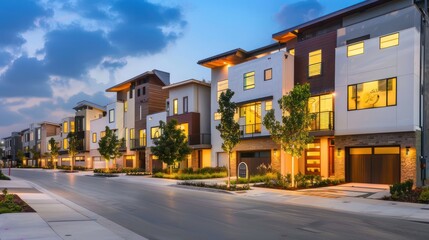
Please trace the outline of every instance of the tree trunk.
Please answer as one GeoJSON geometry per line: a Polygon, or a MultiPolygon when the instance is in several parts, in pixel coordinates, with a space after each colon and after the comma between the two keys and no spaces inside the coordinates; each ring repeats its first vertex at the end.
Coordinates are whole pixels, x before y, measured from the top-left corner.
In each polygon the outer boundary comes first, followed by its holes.
{"type": "Polygon", "coordinates": [[[291,166],[292,171],[291,175],[292,187],[295,187],[295,180],[294,167],[295,163],[294,162],[294,157],[292,154],[292,168],[291,166]]]}
{"type": "Polygon", "coordinates": [[[71,171],[73,171],[73,167],[74,163],[73,165],[74,159],[74,158],[72,155],[71,160],[71,165],[70,163],[71,167],[71,171]]]}
{"type": "Polygon", "coordinates": [[[58,168],[57,167],[57,165],[55,159],[53,161],[54,169],[58,168]]]}
{"type": "Polygon", "coordinates": [[[230,189],[230,185],[231,171],[231,154],[232,153],[228,152],[228,162],[227,173],[228,177],[227,184],[227,188],[230,189]]]}

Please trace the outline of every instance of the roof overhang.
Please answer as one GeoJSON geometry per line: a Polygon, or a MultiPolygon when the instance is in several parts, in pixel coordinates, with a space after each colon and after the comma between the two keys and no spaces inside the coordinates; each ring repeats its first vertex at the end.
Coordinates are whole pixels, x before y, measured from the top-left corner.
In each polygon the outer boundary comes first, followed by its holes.
{"type": "Polygon", "coordinates": [[[244,61],[245,61],[247,54],[247,52],[242,49],[235,49],[230,51],[216,55],[212,57],[208,58],[198,61],[198,64],[209,68],[214,68],[223,66],[228,65],[235,65],[244,61]]]}

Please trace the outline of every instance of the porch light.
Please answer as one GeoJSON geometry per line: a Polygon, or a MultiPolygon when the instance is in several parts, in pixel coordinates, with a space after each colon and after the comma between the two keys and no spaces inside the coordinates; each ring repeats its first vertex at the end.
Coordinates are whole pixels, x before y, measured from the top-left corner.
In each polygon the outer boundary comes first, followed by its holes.
{"type": "Polygon", "coordinates": [[[407,146],[405,147],[406,149],[406,155],[408,156],[409,155],[410,147],[411,146],[407,146]]]}
{"type": "Polygon", "coordinates": [[[337,156],[339,157],[341,155],[341,151],[342,149],[341,148],[337,148],[337,156]]]}

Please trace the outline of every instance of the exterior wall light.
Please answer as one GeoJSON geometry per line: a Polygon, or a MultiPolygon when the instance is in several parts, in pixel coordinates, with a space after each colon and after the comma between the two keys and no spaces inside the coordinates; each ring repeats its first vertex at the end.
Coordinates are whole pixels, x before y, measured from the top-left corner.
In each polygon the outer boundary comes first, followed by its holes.
{"type": "Polygon", "coordinates": [[[406,155],[408,156],[409,155],[410,147],[411,146],[407,146],[405,147],[406,149],[406,155]]]}
{"type": "Polygon", "coordinates": [[[341,155],[341,151],[342,149],[341,148],[337,148],[337,156],[340,156],[341,155]]]}
{"type": "Polygon", "coordinates": [[[277,149],[273,149],[273,152],[274,156],[277,156],[278,150],[277,149]]]}

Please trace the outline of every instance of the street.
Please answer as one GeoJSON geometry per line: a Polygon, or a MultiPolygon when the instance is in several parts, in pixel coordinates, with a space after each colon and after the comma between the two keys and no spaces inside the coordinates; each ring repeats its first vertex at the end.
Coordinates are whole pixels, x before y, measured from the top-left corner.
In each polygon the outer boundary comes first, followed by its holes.
{"type": "Polygon", "coordinates": [[[45,170],[28,170],[12,169],[12,175],[35,183],[44,188],[108,219],[144,237],[151,239],[426,239],[429,234],[429,228],[427,224],[402,220],[345,213],[305,207],[265,202],[242,198],[236,195],[193,190],[144,182],[139,183],[123,181],[117,178],[106,178],[56,172],[45,170]]]}

